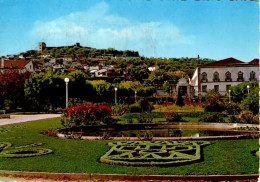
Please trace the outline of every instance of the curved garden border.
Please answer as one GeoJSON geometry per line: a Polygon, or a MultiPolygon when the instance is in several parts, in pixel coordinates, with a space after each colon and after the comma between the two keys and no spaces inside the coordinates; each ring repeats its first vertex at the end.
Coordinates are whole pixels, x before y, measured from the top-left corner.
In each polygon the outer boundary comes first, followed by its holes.
{"type": "Polygon", "coordinates": [[[149,181],[154,180],[159,181],[166,180],[164,181],[185,180],[190,180],[194,181],[195,180],[216,181],[231,180],[229,181],[242,180],[252,180],[256,181],[259,177],[259,175],[258,174],[250,175],[207,175],[209,176],[201,175],[184,175],[186,176],[178,175],[137,175],[115,174],[99,174],[87,173],[89,174],[83,173],[60,173],[38,172],[16,171],[0,171],[0,176],[11,177],[15,177],[28,179],[32,180],[33,179],[37,179],[58,180],[75,181],[84,180],[97,181],[95,180],[108,181],[149,181]]]}

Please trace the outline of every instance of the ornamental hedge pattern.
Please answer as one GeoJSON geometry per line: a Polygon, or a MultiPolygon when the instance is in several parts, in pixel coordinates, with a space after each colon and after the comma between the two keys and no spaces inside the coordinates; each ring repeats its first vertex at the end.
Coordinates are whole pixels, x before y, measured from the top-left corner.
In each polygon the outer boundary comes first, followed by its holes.
{"type": "Polygon", "coordinates": [[[110,149],[107,153],[100,158],[100,162],[109,164],[113,165],[136,166],[171,166],[187,164],[202,160],[201,153],[201,147],[211,144],[205,141],[201,141],[197,142],[193,141],[128,141],[126,142],[113,142],[109,143],[110,149]]]}
{"type": "Polygon", "coordinates": [[[12,144],[8,142],[0,142],[0,157],[11,158],[16,158],[31,157],[48,154],[54,152],[50,149],[42,148],[34,148],[43,145],[42,143],[38,143],[26,145],[25,146],[15,147],[11,148],[12,144]]]}

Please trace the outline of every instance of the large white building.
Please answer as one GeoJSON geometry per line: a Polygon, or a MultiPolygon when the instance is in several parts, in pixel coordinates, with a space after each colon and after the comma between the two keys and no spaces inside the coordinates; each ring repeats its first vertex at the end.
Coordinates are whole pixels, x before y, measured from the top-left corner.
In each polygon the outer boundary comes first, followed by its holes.
{"type": "Polygon", "coordinates": [[[252,81],[254,80],[259,81],[259,59],[255,59],[249,62],[243,62],[234,58],[228,58],[222,60],[202,65],[200,65],[197,67],[193,76],[189,83],[191,87],[192,93],[194,96],[205,95],[209,91],[213,89],[217,91],[222,95],[225,95],[229,89],[229,87],[237,85],[243,82],[252,81]]]}

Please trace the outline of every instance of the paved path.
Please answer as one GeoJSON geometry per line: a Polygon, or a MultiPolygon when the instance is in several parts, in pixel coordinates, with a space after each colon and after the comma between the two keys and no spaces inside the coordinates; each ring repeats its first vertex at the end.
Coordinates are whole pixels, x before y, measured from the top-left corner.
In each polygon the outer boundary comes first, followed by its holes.
{"type": "Polygon", "coordinates": [[[44,119],[52,118],[61,117],[61,114],[37,114],[33,115],[12,115],[11,114],[10,119],[0,119],[0,125],[6,125],[10,124],[19,123],[30,121],[44,119]]]}

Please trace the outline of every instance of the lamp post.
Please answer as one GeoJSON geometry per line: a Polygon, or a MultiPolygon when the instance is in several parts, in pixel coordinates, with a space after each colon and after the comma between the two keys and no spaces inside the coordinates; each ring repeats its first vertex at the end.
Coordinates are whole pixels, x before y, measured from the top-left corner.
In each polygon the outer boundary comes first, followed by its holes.
{"type": "Polygon", "coordinates": [[[115,88],[115,104],[117,104],[117,88],[115,88]]]}
{"type": "Polygon", "coordinates": [[[248,84],[247,86],[248,96],[249,94],[249,90],[250,86],[248,84]]]}
{"type": "Polygon", "coordinates": [[[137,102],[137,91],[135,91],[135,102],[137,102]]]}
{"type": "Polygon", "coordinates": [[[229,94],[229,104],[231,101],[231,90],[228,90],[229,94]]]}
{"type": "Polygon", "coordinates": [[[69,78],[66,77],[64,80],[66,84],[66,109],[68,106],[68,88],[69,78]]]}

